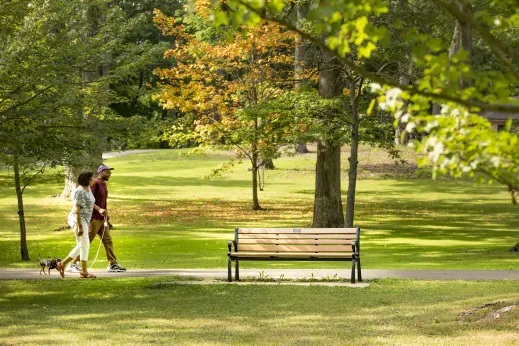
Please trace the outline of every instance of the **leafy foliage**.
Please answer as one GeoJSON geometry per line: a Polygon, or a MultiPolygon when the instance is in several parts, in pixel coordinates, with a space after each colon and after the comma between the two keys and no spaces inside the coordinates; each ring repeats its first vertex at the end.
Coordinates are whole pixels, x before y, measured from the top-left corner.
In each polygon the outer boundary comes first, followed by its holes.
{"type": "Polygon", "coordinates": [[[131,130],[124,133],[116,144],[124,148],[143,148],[156,147],[165,145],[160,138],[160,124],[174,114],[163,109],[151,96],[157,92],[158,77],[152,72],[156,67],[169,67],[169,62],[162,57],[164,53],[172,43],[173,39],[165,36],[153,23],[154,9],[158,9],[167,13],[173,13],[182,8],[183,1],[171,0],[164,1],[152,0],[136,1],[119,0],[112,3],[120,7],[130,27],[117,49],[112,54],[112,65],[117,66],[110,81],[110,88],[115,94],[110,106],[117,114],[126,118],[135,117],[135,119],[129,120],[131,124],[131,130]]]}
{"type": "Polygon", "coordinates": [[[286,92],[292,88],[293,52],[294,35],[276,23],[265,21],[244,33],[234,33],[223,39],[221,32],[210,30],[208,1],[197,1],[196,12],[181,19],[169,17],[156,10],[155,22],[164,33],[175,37],[175,47],[166,52],[164,56],[174,61],[174,67],[167,69],[158,69],[157,73],[164,82],[162,92],[159,96],[160,102],[165,109],[173,109],[182,114],[171,126],[165,129],[165,137],[174,145],[193,143],[204,146],[222,145],[236,148],[236,159],[249,158],[253,173],[253,191],[255,188],[256,171],[265,161],[276,157],[280,146],[289,142],[292,137],[292,96],[286,92]]]}
{"type": "Polygon", "coordinates": [[[422,131],[427,135],[416,148],[430,154],[423,164],[432,164],[436,172],[458,176],[463,173],[473,174],[480,173],[509,187],[513,197],[519,186],[519,174],[517,155],[512,148],[518,140],[516,134],[504,133],[497,134],[491,131],[488,121],[478,116],[480,110],[489,110],[519,113],[519,103],[512,96],[516,94],[519,80],[519,68],[513,60],[519,58],[517,21],[519,17],[519,10],[512,0],[495,1],[483,0],[448,2],[441,0],[433,0],[433,7],[416,1],[406,2],[408,15],[396,21],[383,19],[391,16],[389,4],[383,1],[359,0],[350,2],[332,1],[322,2],[311,10],[310,18],[320,19],[322,24],[316,26],[317,32],[299,30],[285,19],[291,8],[290,4],[281,0],[263,1],[234,0],[226,3],[233,11],[224,11],[218,7],[214,9],[215,15],[228,17],[226,21],[235,25],[256,25],[260,18],[267,18],[301,34],[305,38],[332,53],[352,70],[375,84],[375,89],[382,94],[379,100],[383,109],[392,111],[399,120],[407,123],[407,129],[422,131]],[[347,57],[355,51],[362,57],[368,58],[391,42],[402,41],[411,47],[408,60],[412,62],[418,73],[411,84],[403,84],[391,77],[369,71],[366,67],[357,65],[347,57]],[[477,54],[487,53],[487,58],[471,61],[468,51],[461,49],[455,54],[448,54],[452,31],[445,34],[444,27],[424,26],[424,21],[417,22],[413,17],[423,15],[422,7],[433,17],[443,17],[452,23],[461,22],[468,23],[477,39],[477,54]],[[431,114],[432,103],[440,103],[443,111],[439,114],[431,114]]]}

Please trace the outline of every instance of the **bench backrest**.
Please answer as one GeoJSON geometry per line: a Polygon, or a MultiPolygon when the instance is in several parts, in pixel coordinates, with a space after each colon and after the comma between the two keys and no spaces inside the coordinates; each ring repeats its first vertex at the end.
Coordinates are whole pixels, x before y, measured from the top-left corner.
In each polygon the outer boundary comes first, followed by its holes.
{"type": "Polygon", "coordinates": [[[239,228],[235,230],[235,241],[238,251],[257,252],[313,252],[317,253],[322,252],[359,252],[360,228],[239,228]]]}

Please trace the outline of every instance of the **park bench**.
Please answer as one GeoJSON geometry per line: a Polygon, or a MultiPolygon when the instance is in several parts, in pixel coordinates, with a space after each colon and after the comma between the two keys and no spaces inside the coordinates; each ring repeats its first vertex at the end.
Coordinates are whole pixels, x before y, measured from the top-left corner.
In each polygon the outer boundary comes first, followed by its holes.
{"type": "Polygon", "coordinates": [[[317,261],[352,261],[351,282],[355,284],[355,267],[357,263],[358,281],[362,281],[360,261],[360,228],[236,228],[234,239],[228,242],[228,281],[232,282],[232,261],[235,261],[235,279],[239,281],[239,262],[243,260],[294,260],[317,261]]]}

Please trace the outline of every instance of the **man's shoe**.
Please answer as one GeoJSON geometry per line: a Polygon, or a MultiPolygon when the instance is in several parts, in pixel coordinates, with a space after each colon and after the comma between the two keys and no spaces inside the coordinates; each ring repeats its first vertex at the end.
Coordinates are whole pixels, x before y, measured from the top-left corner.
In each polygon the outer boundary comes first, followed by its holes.
{"type": "Polygon", "coordinates": [[[114,264],[110,264],[107,269],[108,272],[125,272],[126,270],[126,268],[124,268],[117,263],[112,263],[114,264]]]}
{"type": "Polygon", "coordinates": [[[72,272],[77,273],[81,273],[81,270],[79,262],[76,262],[71,269],[72,269],[72,272]]]}
{"type": "Polygon", "coordinates": [[[76,273],[80,273],[81,271],[81,270],[78,263],[70,263],[67,265],[66,272],[76,273]]]}

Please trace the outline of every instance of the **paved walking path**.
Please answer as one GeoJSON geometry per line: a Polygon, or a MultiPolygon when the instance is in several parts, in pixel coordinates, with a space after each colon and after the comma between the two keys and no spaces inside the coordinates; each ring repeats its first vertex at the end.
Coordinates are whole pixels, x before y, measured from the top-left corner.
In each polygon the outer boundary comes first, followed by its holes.
{"type": "Polygon", "coordinates": [[[136,150],[117,151],[111,152],[106,152],[102,154],[102,158],[104,159],[122,156],[130,155],[134,154],[147,153],[154,152],[162,150],[170,150],[168,149],[138,149],[136,150]]]}
{"type": "MultiPolygon", "coordinates": [[[[393,270],[363,269],[362,274],[364,279],[387,278],[402,278],[428,280],[501,280],[506,279],[519,280],[519,270],[393,270]]],[[[103,270],[92,270],[91,272],[101,278],[144,277],[167,276],[192,277],[206,279],[227,279],[227,269],[157,269],[155,270],[131,270],[121,273],[110,273],[103,270]]],[[[261,276],[265,278],[278,279],[282,276],[286,279],[294,279],[313,278],[320,279],[331,278],[335,276],[348,279],[351,272],[347,269],[240,269],[241,278],[257,278],[261,276]]],[[[31,270],[20,270],[9,269],[0,271],[0,280],[22,280],[45,279],[60,279],[59,273],[53,269],[50,276],[39,275],[39,269],[31,270]]],[[[80,275],[76,273],[66,273],[66,277],[76,278],[80,275]]]]}

